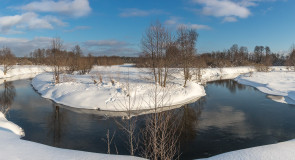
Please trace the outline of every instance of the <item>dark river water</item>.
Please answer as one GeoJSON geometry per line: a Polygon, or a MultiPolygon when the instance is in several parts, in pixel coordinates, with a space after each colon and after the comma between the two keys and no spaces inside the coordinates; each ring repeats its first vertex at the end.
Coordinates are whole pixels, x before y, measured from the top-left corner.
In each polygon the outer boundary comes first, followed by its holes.
{"type": "MultiPolygon", "coordinates": [[[[295,138],[295,106],[275,102],[267,98],[267,95],[260,92],[252,87],[241,85],[232,80],[224,80],[208,83],[205,88],[207,95],[196,102],[175,110],[175,114],[178,114],[179,121],[182,126],[180,141],[181,159],[191,159],[208,157],[230,151],[251,147],[275,143],[288,140],[295,138]]],[[[111,134],[115,132],[111,153],[116,154],[115,144],[119,154],[128,154],[127,148],[124,135],[115,122],[121,118],[109,118],[97,111],[74,110],[67,107],[61,107],[49,100],[43,98],[30,86],[31,80],[19,80],[2,84],[0,85],[0,102],[6,112],[7,119],[15,123],[24,129],[26,136],[22,139],[57,147],[93,152],[102,153],[107,153],[107,145],[105,141],[107,130],[109,130],[111,134]]],[[[145,114],[137,117],[138,121],[137,128],[143,127],[143,121],[145,114]]]]}

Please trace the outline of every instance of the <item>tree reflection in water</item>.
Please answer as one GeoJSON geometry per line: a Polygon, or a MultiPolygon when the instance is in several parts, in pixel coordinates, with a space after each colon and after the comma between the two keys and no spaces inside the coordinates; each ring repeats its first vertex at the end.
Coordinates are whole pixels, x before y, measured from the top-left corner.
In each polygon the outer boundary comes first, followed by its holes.
{"type": "Polygon", "coordinates": [[[2,85],[1,84],[0,101],[1,109],[0,111],[5,115],[7,115],[8,114],[12,104],[16,95],[16,90],[13,84],[13,82],[7,82],[6,79],[2,85]]]}
{"type": "Polygon", "coordinates": [[[229,89],[231,93],[235,93],[239,90],[245,90],[246,88],[246,86],[238,83],[236,81],[232,80],[221,80],[212,82],[209,83],[214,83],[215,85],[225,87],[229,89]]]}
{"type": "Polygon", "coordinates": [[[59,147],[60,147],[61,142],[63,133],[65,131],[67,124],[66,126],[67,116],[66,112],[63,112],[61,107],[54,103],[52,105],[52,113],[48,118],[48,127],[49,129],[47,138],[48,137],[52,137],[49,139],[52,139],[52,146],[59,147]]]}
{"type": "MultiPolygon", "coordinates": [[[[203,98],[201,98],[196,102],[192,104],[188,105],[190,104],[185,105],[181,110],[182,110],[182,113],[180,117],[181,125],[180,131],[181,131],[180,141],[185,143],[189,143],[190,142],[194,139],[196,138],[197,134],[199,121],[202,113],[203,107],[204,104],[206,100],[204,96],[203,98]]],[[[181,144],[184,146],[187,146],[183,144],[181,144]]]]}

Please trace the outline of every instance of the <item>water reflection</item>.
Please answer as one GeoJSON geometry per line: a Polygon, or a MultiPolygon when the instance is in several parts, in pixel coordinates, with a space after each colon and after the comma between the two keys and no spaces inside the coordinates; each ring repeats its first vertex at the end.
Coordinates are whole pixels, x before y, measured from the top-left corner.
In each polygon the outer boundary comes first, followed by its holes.
{"type": "MultiPolygon", "coordinates": [[[[267,98],[266,95],[248,86],[241,85],[231,80],[224,80],[210,83],[207,83],[206,88],[207,95],[196,102],[192,103],[181,108],[174,107],[175,121],[180,123],[180,130],[181,134],[180,139],[181,159],[191,159],[207,157],[229,151],[288,140],[295,138],[295,107],[290,105],[275,102],[267,98]]],[[[119,116],[123,113],[100,111],[75,109],[56,104],[49,100],[43,98],[33,90],[28,80],[23,80],[1,85],[0,95],[1,105],[9,109],[9,115],[8,119],[22,127],[27,135],[23,139],[58,147],[101,153],[106,153],[106,143],[101,139],[105,139],[108,128],[112,134],[116,130],[116,134],[114,141],[118,149],[119,154],[129,154],[123,134],[114,121],[120,118],[109,118],[112,116],[119,116]]],[[[134,112],[138,120],[137,126],[138,130],[142,129],[144,125],[143,121],[147,115],[140,115],[149,112],[145,111],[141,113],[134,112]]],[[[116,150],[112,147],[112,154],[116,150]]],[[[172,108],[165,108],[168,110],[172,108]]]]}
{"type": "Polygon", "coordinates": [[[13,83],[14,82],[10,82],[4,81],[2,85],[1,83],[0,101],[1,109],[0,111],[5,115],[7,115],[8,114],[12,104],[16,95],[16,91],[14,86],[13,83]]]}
{"type": "Polygon", "coordinates": [[[182,130],[181,131],[181,138],[180,136],[181,141],[186,142],[188,142],[195,138],[197,134],[197,131],[199,127],[199,122],[201,114],[202,114],[203,104],[205,102],[205,98],[203,98],[198,101],[198,102],[191,105],[184,105],[182,109],[181,110],[182,115],[180,118],[181,123],[180,125],[182,130]]]}
{"type": "Polygon", "coordinates": [[[57,104],[53,103],[52,106],[52,114],[48,116],[48,128],[49,128],[48,132],[47,137],[52,137],[52,146],[59,147],[60,145],[61,139],[63,135],[64,130],[66,130],[67,126],[67,112],[65,112],[61,111],[59,106],[57,104]]]}
{"type": "Polygon", "coordinates": [[[235,93],[239,90],[244,90],[248,87],[247,86],[240,84],[232,80],[222,80],[213,82],[216,86],[226,87],[231,93],[235,93]]]}

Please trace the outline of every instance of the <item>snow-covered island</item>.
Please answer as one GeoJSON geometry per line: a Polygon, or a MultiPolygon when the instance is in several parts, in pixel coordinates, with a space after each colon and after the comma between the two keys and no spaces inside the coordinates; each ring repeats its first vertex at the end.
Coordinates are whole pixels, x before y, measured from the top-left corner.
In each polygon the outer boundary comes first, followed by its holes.
{"type": "Polygon", "coordinates": [[[44,97],[52,100],[58,103],[72,107],[78,108],[114,111],[139,110],[147,110],[153,107],[151,100],[154,93],[157,92],[159,99],[163,99],[161,106],[164,107],[176,105],[181,105],[204,96],[205,92],[204,88],[200,85],[194,82],[188,82],[187,86],[183,88],[183,82],[181,78],[175,77],[180,74],[173,75],[172,82],[168,83],[166,88],[159,86],[155,87],[152,82],[146,79],[149,73],[146,69],[139,69],[126,64],[121,66],[101,67],[97,66],[87,75],[61,75],[62,83],[58,84],[54,84],[52,74],[48,73],[38,75],[32,80],[32,84],[37,91],[44,97]],[[132,100],[131,108],[128,108],[126,103],[129,95],[132,100]],[[101,83],[99,79],[101,75],[102,81],[101,83]]]}

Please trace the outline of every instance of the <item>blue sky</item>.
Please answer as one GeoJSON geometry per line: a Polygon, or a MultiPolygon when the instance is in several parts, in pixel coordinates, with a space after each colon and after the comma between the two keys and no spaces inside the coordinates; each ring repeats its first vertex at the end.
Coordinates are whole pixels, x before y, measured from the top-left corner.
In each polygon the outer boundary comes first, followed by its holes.
{"type": "Polygon", "coordinates": [[[65,49],[70,50],[73,46],[77,44],[81,45],[85,53],[90,52],[95,55],[109,55],[132,56],[137,55],[140,51],[140,41],[144,32],[151,22],[159,20],[173,32],[174,32],[179,25],[185,25],[190,28],[196,29],[199,34],[199,38],[197,44],[198,53],[202,53],[207,52],[226,49],[235,44],[248,47],[251,52],[256,45],[270,46],[273,52],[286,52],[294,42],[295,26],[294,10],[295,2],[290,0],[151,0],[147,1],[139,0],[25,0],[21,1],[9,0],[0,0],[0,46],[9,46],[17,56],[28,55],[30,51],[36,48],[46,48],[50,46],[50,42],[53,37],[60,37],[64,42],[65,49]]]}

